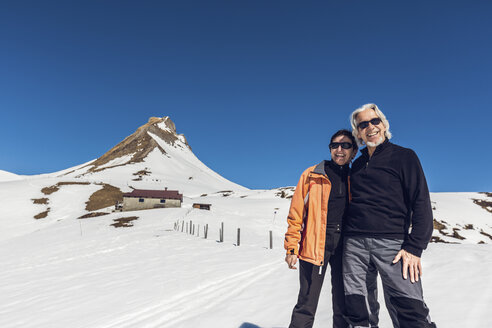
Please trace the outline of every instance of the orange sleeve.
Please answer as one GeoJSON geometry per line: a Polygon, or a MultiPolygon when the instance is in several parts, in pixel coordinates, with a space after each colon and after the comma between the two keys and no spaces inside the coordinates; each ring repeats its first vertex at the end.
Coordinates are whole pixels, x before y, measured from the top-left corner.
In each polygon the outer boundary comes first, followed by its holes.
{"type": "Polygon", "coordinates": [[[298,255],[299,245],[301,238],[301,232],[305,210],[307,210],[305,207],[304,200],[308,192],[308,177],[312,168],[309,168],[304,171],[300,178],[291,201],[289,213],[287,218],[288,226],[286,234],[285,233],[284,247],[289,255],[292,254],[298,255]]]}

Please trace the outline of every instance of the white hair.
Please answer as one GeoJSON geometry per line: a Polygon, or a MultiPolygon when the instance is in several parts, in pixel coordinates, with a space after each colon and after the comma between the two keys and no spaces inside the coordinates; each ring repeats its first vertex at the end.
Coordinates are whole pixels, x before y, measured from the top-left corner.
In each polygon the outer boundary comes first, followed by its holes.
{"type": "Polygon", "coordinates": [[[379,109],[377,105],[372,103],[364,105],[352,112],[350,117],[350,121],[352,128],[352,133],[356,140],[359,146],[363,145],[363,141],[361,137],[360,139],[359,132],[357,126],[358,122],[357,121],[357,117],[359,113],[369,108],[375,111],[376,114],[381,120],[386,129],[385,133],[386,139],[391,139],[393,134],[389,131],[390,126],[389,122],[383,112],[379,109]]]}

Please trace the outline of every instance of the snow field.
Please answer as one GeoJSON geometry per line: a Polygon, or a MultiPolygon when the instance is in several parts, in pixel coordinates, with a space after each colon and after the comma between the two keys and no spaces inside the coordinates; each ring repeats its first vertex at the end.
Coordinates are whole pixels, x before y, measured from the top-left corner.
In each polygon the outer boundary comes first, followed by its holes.
{"type": "MultiPolygon", "coordinates": [[[[80,220],[68,218],[40,226],[37,230],[0,241],[0,256],[3,268],[0,272],[0,327],[71,327],[75,328],[154,327],[287,327],[298,292],[298,270],[288,270],[284,262],[283,237],[286,226],[285,220],[289,200],[258,197],[253,199],[218,195],[186,200],[184,208],[126,212],[80,220]],[[177,219],[203,224],[209,223],[209,238],[205,240],[201,231],[199,237],[172,230],[177,219]],[[116,217],[139,216],[130,228],[115,228],[110,225],[116,217]],[[212,203],[212,211],[191,209],[191,202],[212,203]],[[218,243],[218,229],[221,221],[225,222],[225,243],[218,243]],[[274,230],[274,249],[268,249],[268,230],[274,230]],[[241,226],[241,246],[235,246],[236,229],[241,226]],[[273,223],[274,208],[279,208],[276,218],[273,223]]],[[[423,279],[425,298],[433,319],[440,327],[487,327],[492,323],[486,314],[492,302],[489,280],[492,275],[492,245],[466,245],[430,244],[423,256],[424,275],[423,279]]],[[[331,326],[331,303],[329,275],[327,273],[314,327],[331,326]]],[[[380,286],[381,327],[391,327],[390,320],[384,307],[383,293],[380,286]]]]}

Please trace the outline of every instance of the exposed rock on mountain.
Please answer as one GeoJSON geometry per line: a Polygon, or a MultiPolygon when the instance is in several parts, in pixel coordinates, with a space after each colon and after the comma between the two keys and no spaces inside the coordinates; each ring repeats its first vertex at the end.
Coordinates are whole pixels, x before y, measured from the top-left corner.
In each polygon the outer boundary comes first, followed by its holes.
{"type": "Polygon", "coordinates": [[[112,167],[141,162],[155,149],[158,149],[162,154],[166,154],[166,152],[149,133],[150,132],[172,146],[179,147],[186,147],[191,150],[191,148],[188,144],[185,137],[177,134],[175,125],[168,116],[161,118],[155,117],[151,117],[147,123],[137,129],[134,133],[123,140],[95,161],[91,163],[91,168],[87,171],[95,172],[112,167]],[[125,160],[116,162],[117,159],[123,159],[125,160]]]}

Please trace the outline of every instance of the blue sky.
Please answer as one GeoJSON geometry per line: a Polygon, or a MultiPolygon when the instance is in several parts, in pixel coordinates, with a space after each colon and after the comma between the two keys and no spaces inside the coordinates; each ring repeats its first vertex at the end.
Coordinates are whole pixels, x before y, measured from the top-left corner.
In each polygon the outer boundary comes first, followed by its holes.
{"type": "Polygon", "coordinates": [[[191,1],[1,1],[0,8],[0,97],[1,118],[0,169],[20,174],[35,174],[57,171],[97,158],[154,116],[170,116],[180,133],[185,134],[195,154],[207,165],[228,179],[251,188],[270,188],[296,184],[300,173],[307,167],[329,157],[328,145],[331,134],[340,128],[349,128],[348,117],[352,110],[368,102],[376,102],[389,119],[395,143],[414,149],[420,157],[431,191],[492,191],[491,121],[492,63],[491,25],[492,1],[267,1],[191,1]]]}

